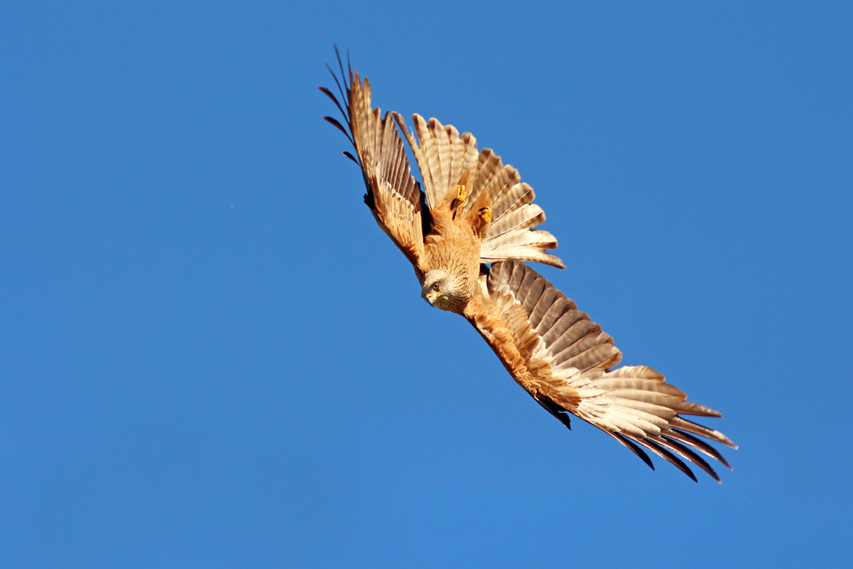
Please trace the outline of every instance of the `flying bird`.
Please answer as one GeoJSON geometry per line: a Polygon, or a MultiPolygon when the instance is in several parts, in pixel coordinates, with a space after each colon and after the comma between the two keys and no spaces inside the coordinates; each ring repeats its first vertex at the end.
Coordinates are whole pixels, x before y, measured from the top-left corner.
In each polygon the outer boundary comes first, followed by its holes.
{"type": "Polygon", "coordinates": [[[356,151],[343,153],[361,168],[366,189],[364,200],[379,226],[411,262],[421,287],[421,295],[431,306],[463,316],[484,338],[516,382],[561,423],[570,428],[570,413],[592,424],[622,443],[654,470],[646,450],[660,456],[697,481],[687,462],[699,467],[720,483],[720,478],[702,455],[710,456],[731,469],[724,457],[703,438],[737,449],[736,445],[721,433],[689,420],[684,416],[721,417],[718,411],[687,401],[685,393],[665,381],[663,375],[648,366],[618,366],[622,356],[611,337],[554,286],[525,263],[534,261],[564,269],[563,261],[547,252],[557,247],[557,240],[547,231],[534,229],[546,219],[543,210],[534,203],[534,190],[520,179],[517,169],[505,164],[490,148],[478,151],[475,136],[413,114],[414,133],[410,131],[401,115],[372,107],[370,84],[348,65],[346,75],[338,52],[341,80],[332,72],[341,99],[324,86],[319,89],[333,101],[343,116],[344,124],[331,117],[322,117],[345,134],[356,151]],[[413,150],[424,186],[414,180],[402,137],[413,150]]]}

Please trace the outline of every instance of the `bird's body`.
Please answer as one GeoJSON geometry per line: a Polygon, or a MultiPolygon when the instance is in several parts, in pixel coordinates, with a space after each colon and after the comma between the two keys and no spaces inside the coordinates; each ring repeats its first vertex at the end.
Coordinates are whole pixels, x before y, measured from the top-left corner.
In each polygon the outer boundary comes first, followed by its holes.
{"type": "Polygon", "coordinates": [[[557,247],[556,239],[546,231],[534,229],[546,219],[543,210],[533,203],[534,191],[489,148],[478,152],[474,136],[416,115],[412,116],[420,145],[397,113],[383,115],[371,106],[370,84],[350,69],[349,84],[338,85],[344,105],[327,89],[321,87],[343,113],[347,129],[333,118],[324,117],[348,136],[358,155],[344,153],[361,167],[367,191],[364,199],[379,225],[411,262],[421,287],[421,296],[434,307],[464,316],[488,343],[515,381],[551,414],[568,427],[570,413],[590,422],[619,441],[653,467],[644,449],[662,457],[696,480],[683,458],[720,480],[698,451],[729,466],[721,454],[699,436],[734,447],[724,434],[684,419],[682,415],[720,417],[716,411],[687,401],[684,392],[665,382],[662,374],[646,366],[617,366],[622,358],[611,337],[549,282],[524,263],[529,260],[564,268],[561,260],[545,251],[557,247]],[[424,185],[424,192],[413,176],[398,127],[404,134],[418,162],[424,185]]]}
{"type": "Polygon", "coordinates": [[[432,305],[440,309],[463,315],[468,303],[479,293],[480,259],[481,242],[490,219],[488,194],[483,193],[476,208],[466,214],[462,212],[460,206],[466,200],[467,171],[460,182],[431,212],[431,229],[424,239],[424,252],[418,268],[423,275],[422,296],[432,305]]]}

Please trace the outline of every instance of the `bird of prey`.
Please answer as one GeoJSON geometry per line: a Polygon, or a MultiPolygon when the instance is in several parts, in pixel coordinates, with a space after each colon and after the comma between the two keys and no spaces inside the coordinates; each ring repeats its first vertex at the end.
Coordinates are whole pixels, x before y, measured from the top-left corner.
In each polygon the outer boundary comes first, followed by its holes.
{"type": "Polygon", "coordinates": [[[348,81],[338,52],[341,82],[332,70],[340,100],[327,88],[319,87],[341,111],[345,125],[330,116],[323,118],[346,134],[356,153],[343,153],[361,168],[366,188],[364,200],[379,225],[413,265],[424,298],[431,306],[461,315],[470,322],[490,346],[516,382],[545,409],[570,429],[570,413],[605,431],[654,468],[646,450],[661,456],[695,481],[695,476],[685,461],[695,464],[719,482],[719,477],[701,454],[714,458],[731,469],[722,455],[702,438],[737,448],[724,434],[688,420],[685,416],[720,417],[718,411],[687,401],[684,393],[647,366],[618,366],[622,356],[610,337],[557,288],[524,263],[533,261],[564,268],[562,261],[546,251],[556,248],[557,240],[548,232],[534,229],[546,219],[543,210],[533,202],[534,190],[520,179],[518,172],[489,149],[478,151],[475,137],[436,120],[413,116],[417,142],[398,113],[384,113],[372,107],[370,84],[348,65],[348,81]],[[421,173],[424,191],[413,176],[400,130],[408,141],[421,173]]]}

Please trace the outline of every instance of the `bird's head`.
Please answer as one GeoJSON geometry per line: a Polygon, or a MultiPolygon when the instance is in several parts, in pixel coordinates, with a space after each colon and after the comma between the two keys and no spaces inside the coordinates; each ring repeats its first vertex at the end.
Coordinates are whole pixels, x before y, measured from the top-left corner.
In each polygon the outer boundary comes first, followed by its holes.
{"type": "Polygon", "coordinates": [[[442,269],[428,271],[424,276],[424,282],[422,290],[422,297],[431,305],[442,310],[452,311],[457,312],[463,308],[465,304],[465,299],[464,288],[457,277],[442,269]]]}

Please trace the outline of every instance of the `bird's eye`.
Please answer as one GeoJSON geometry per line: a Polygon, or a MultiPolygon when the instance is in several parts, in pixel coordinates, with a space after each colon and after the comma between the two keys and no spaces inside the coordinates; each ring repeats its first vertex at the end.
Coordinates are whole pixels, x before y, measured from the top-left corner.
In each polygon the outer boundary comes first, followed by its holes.
{"type": "Polygon", "coordinates": [[[432,290],[437,292],[439,291],[439,287],[438,283],[434,283],[432,286],[432,290]]]}

